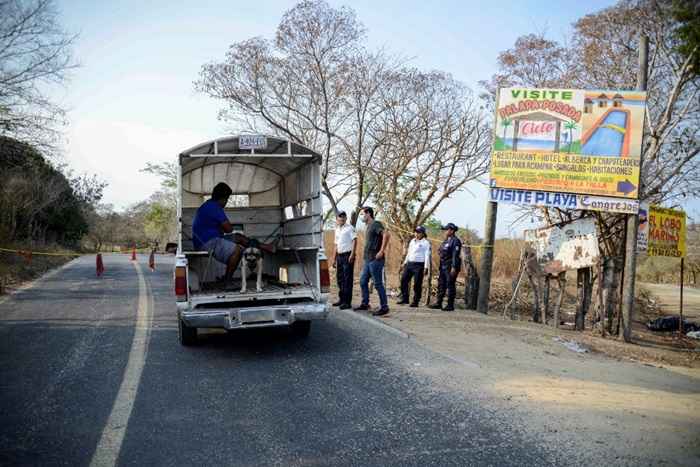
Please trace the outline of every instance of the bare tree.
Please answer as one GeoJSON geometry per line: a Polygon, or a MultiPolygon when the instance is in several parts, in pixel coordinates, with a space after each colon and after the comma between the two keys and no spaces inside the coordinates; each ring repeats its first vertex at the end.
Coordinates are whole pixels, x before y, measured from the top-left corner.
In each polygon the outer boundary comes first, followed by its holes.
{"type": "Polygon", "coordinates": [[[387,110],[381,115],[374,136],[378,143],[378,155],[371,166],[374,190],[373,196],[390,222],[405,229],[400,235],[406,245],[410,239],[413,229],[431,217],[441,202],[463,189],[467,183],[483,175],[488,170],[488,155],[491,139],[489,119],[469,90],[448,75],[440,72],[425,73],[411,69],[395,73],[392,87],[383,90],[382,95],[387,110]]]}
{"type": "Polygon", "coordinates": [[[672,1],[636,1],[624,0],[614,6],[583,18],[576,23],[573,45],[577,54],[572,84],[577,87],[632,88],[636,87],[637,54],[639,33],[646,33],[650,39],[650,54],[647,99],[646,134],[643,151],[643,173],[641,199],[659,203],[679,204],[685,197],[700,197],[700,164],[696,156],[700,153],[700,77],[691,64],[700,51],[697,46],[686,57],[679,52],[677,31],[679,24],[675,18],[672,1]]]}
{"type": "Polygon", "coordinates": [[[199,90],[226,103],[219,117],[238,125],[239,129],[262,130],[284,136],[314,149],[323,156],[322,187],[331,207],[326,214],[326,219],[336,212],[341,201],[354,203],[350,222],[355,224],[359,210],[369,199],[378,200],[382,207],[399,213],[399,204],[414,205],[413,197],[427,195],[416,206],[417,211],[410,216],[394,214],[392,220],[409,229],[418,220],[427,220],[441,202],[486,170],[485,157],[489,136],[470,94],[450,77],[441,73],[423,74],[416,71],[399,71],[403,60],[382,50],[369,52],[363,45],[364,29],[349,8],[334,9],[322,1],[304,1],[284,14],[273,43],[258,37],[231,46],[224,62],[205,65],[195,86],[199,90]],[[415,185],[398,194],[389,190],[389,181],[378,175],[393,170],[397,177],[403,169],[408,170],[407,178],[420,173],[415,185]],[[403,132],[422,118],[430,127],[430,140],[424,147],[403,132]]]}
{"type": "Polygon", "coordinates": [[[57,22],[57,13],[52,0],[0,0],[0,136],[8,136],[31,144],[44,152],[55,151],[58,135],[57,128],[64,123],[64,110],[49,98],[45,91],[47,85],[64,83],[68,72],[76,66],[71,55],[71,48],[76,37],[65,32],[57,22]]]}
{"type": "Polygon", "coordinates": [[[494,102],[498,88],[522,85],[547,88],[558,87],[567,81],[572,63],[572,56],[565,46],[546,38],[544,32],[530,34],[517,38],[514,47],[499,53],[497,61],[500,70],[488,80],[479,81],[486,92],[483,96],[490,104],[494,102]]]}
{"type": "Polygon", "coordinates": [[[259,37],[231,45],[224,62],[205,65],[195,86],[200,91],[226,102],[227,106],[219,116],[236,124],[242,129],[262,130],[283,136],[317,150],[323,156],[322,183],[325,195],[335,211],[338,204],[332,188],[334,171],[343,148],[338,139],[339,132],[350,116],[345,94],[350,78],[350,61],[359,49],[364,30],[352,10],[346,8],[334,9],[324,2],[304,1],[285,13],[278,27],[274,43],[259,37]]]}
{"type": "Polygon", "coordinates": [[[346,189],[344,193],[354,194],[355,205],[351,217],[351,224],[355,225],[360,210],[374,194],[375,186],[372,175],[372,167],[376,165],[379,150],[383,143],[385,135],[377,129],[383,124],[382,119],[390,109],[383,93],[395,84],[400,58],[388,55],[383,50],[375,53],[363,52],[356,55],[352,60],[346,102],[350,116],[339,137],[345,156],[340,158],[342,173],[351,174],[351,177],[339,177],[340,182],[346,189]]]}
{"type": "Polygon", "coordinates": [[[113,247],[118,237],[117,228],[121,223],[120,215],[115,212],[111,204],[98,204],[89,214],[87,218],[89,229],[85,239],[91,243],[94,250],[100,252],[105,245],[113,247]]]}

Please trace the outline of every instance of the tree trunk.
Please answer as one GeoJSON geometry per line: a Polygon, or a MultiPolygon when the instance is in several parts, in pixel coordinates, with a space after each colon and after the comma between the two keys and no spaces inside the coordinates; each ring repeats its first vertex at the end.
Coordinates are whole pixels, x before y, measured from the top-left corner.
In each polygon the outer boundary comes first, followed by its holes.
{"type": "MultiPolygon", "coordinates": [[[[624,247],[623,252],[619,259],[619,263],[616,264],[616,271],[619,271],[618,278],[615,284],[615,317],[614,315],[615,327],[614,334],[619,336],[622,316],[622,285],[624,282],[624,275],[627,273],[624,266],[625,262],[625,258],[624,247]],[[619,283],[619,291],[616,289],[619,283]]],[[[613,332],[611,327],[611,333],[613,332]]]]}
{"type": "Polygon", "coordinates": [[[547,319],[547,315],[549,314],[550,306],[551,277],[547,274],[544,279],[543,300],[541,322],[546,325],[547,319]]]}
{"type": "Polygon", "coordinates": [[[554,326],[559,329],[560,325],[560,312],[564,297],[566,286],[566,272],[561,272],[557,278],[559,286],[559,295],[553,312],[554,316],[554,326]]]}
{"type": "Polygon", "coordinates": [[[618,282],[616,278],[616,262],[614,258],[606,258],[604,264],[603,280],[604,308],[604,317],[607,321],[604,326],[607,330],[608,333],[612,333],[612,329],[614,318],[614,313],[617,295],[616,292],[616,286],[618,282]]]}
{"type": "Polygon", "coordinates": [[[540,322],[540,302],[539,298],[540,292],[539,282],[539,278],[532,274],[528,274],[528,279],[530,283],[533,293],[533,300],[532,317],[534,322],[540,322]]]}
{"type": "Polygon", "coordinates": [[[591,274],[591,268],[585,268],[577,270],[577,288],[578,300],[575,323],[575,329],[580,331],[584,330],[585,324],[585,317],[588,311],[591,300],[592,291],[591,274]]]}
{"type": "Polygon", "coordinates": [[[605,282],[604,274],[603,259],[598,261],[597,268],[598,283],[597,290],[596,316],[598,329],[603,337],[605,334],[605,328],[604,297],[603,293],[605,282]]]}
{"type": "Polygon", "coordinates": [[[465,308],[471,310],[476,310],[478,298],[479,280],[477,270],[470,256],[465,262],[465,272],[467,277],[465,277],[465,308]]]}
{"type": "Polygon", "coordinates": [[[338,214],[338,209],[336,201],[331,191],[325,178],[323,178],[322,181],[322,185],[324,193],[331,204],[331,205],[333,209],[334,213],[338,214]]]}

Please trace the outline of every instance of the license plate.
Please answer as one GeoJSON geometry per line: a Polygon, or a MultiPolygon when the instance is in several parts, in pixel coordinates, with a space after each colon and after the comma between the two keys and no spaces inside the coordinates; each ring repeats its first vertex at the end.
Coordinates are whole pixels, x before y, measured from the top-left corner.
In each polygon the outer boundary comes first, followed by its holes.
{"type": "Polygon", "coordinates": [[[243,310],[239,311],[239,314],[241,323],[251,323],[269,321],[274,321],[274,315],[272,310],[256,310],[252,309],[250,310],[243,310]]]}

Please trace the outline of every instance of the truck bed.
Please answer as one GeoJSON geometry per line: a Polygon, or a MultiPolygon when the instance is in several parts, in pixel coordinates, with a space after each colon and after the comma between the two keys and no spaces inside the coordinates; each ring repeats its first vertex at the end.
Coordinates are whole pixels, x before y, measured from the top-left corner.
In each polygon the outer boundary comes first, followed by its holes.
{"type": "Polygon", "coordinates": [[[241,282],[240,278],[235,278],[231,281],[227,283],[220,281],[206,283],[202,284],[202,290],[193,295],[207,295],[222,293],[237,293],[242,295],[246,295],[253,293],[257,295],[261,293],[283,293],[286,291],[297,289],[310,288],[310,286],[296,283],[292,284],[283,283],[278,281],[273,278],[263,277],[263,292],[256,292],[256,278],[249,279],[247,282],[247,290],[246,294],[240,294],[241,282]]]}
{"type": "Polygon", "coordinates": [[[241,293],[241,284],[240,279],[236,279],[226,284],[220,281],[204,284],[203,289],[191,295],[191,301],[194,308],[231,307],[237,307],[268,302],[288,303],[306,300],[315,300],[317,293],[312,286],[303,284],[288,284],[264,277],[262,292],[257,292],[255,279],[249,280],[246,293],[241,293]]]}

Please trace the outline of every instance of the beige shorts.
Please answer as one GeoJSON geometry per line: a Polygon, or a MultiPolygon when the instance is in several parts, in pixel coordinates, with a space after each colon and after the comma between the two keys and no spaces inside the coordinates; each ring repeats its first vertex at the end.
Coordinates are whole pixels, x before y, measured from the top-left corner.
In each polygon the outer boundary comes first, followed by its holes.
{"type": "Polygon", "coordinates": [[[218,261],[222,263],[227,264],[231,256],[238,251],[242,250],[242,246],[228,239],[218,237],[210,240],[202,247],[211,254],[218,261]]]}

